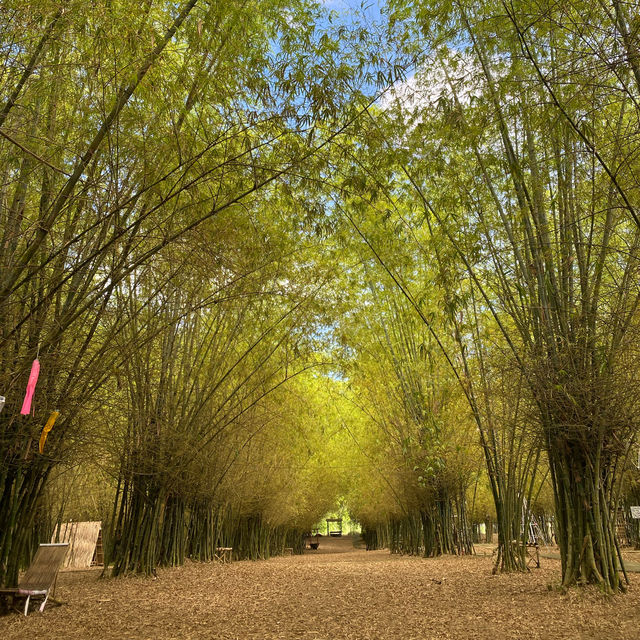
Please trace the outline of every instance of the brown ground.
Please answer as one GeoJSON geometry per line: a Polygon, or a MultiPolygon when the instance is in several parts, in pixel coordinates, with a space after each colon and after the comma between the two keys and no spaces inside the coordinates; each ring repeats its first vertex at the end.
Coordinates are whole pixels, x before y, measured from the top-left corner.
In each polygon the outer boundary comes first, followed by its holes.
{"type": "Polygon", "coordinates": [[[350,538],[322,540],[319,552],[260,562],[237,562],[230,565],[189,563],[186,567],[159,571],[155,581],[138,578],[99,580],[99,571],[65,571],[59,575],[57,598],[67,604],[25,617],[15,614],[0,618],[0,638],[4,640],[80,638],[85,639],[277,639],[390,639],[471,638],[475,640],[604,638],[608,640],[640,638],[640,574],[632,574],[630,593],[607,599],[592,589],[576,590],[564,596],[552,587],[559,582],[559,562],[552,559],[542,559],[542,568],[527,575],[491,576],[491,559],[487,556],[429,559],[393,556],[384,551],[367,552],[353,548],[350,538]]]}

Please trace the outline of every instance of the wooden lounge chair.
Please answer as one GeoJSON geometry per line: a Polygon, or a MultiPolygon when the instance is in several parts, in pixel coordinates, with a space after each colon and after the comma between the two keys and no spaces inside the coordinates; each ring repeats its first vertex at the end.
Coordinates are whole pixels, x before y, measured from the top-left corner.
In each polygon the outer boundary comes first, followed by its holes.
{"type": "Polygon", "coordinates": [[[65,543],[57,543],[53,544],[40,544],[35,556],[29,567],[20,581],[17,588],[6,588],[0,589],[0,595],[10,595],[14,598],[26,597],[24,615],[28,615],[28,609],[31,598],[44,598],[38,610],[43,611],[51,592],[54,591],[58,572],[64,560],[69,544],[65,543]]]}

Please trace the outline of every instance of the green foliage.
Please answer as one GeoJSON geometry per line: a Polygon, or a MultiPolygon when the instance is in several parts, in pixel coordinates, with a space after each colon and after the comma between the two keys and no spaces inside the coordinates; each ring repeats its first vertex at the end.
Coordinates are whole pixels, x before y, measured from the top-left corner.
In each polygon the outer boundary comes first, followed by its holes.
{"type": "Polygon", "coordinates": [[[0,583],[13,584],[34,543],[28,532],[49,530],[54,520],[99,516],[108,523],[109,549],[117,573],[152,572],[157,563],[178,564],[187,556],[211,560],[218,545],[235,547],[237,556],[257,558],[301,545],[301,534],[335,509],[361,522],[368,545],[424,554],[471,552],[469,522],[495,518],[499,531],[498,569],[524,569],[529,515],[555,513],[565,584],[596,582],[609,592],[624,588],[613,517],[622,495],[636,492],[626,460],[637,435],[638,296],[635,284],[640,256],[637,172],[639,63],[637,21],[627,4],[574,2],[545,7],[523,0],[507,5],[389,0],[381,24],[367,25],[355,11],[347,22],[321,4],[305,0],[142,2],[4,2],[0,30],[0,391],[8,400],[0,416],[0,583]],[[42,369],[32,415],[18,415],[31,362],[38,356],[42,369]],[[62,413],[41,454],[37,448],[40,430],[53,408],[62,413]]]}

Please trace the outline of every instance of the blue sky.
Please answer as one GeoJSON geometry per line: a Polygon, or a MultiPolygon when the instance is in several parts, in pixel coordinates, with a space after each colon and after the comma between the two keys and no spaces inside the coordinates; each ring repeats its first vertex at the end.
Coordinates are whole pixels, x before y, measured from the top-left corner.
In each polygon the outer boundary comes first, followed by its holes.
{"type": "Polygon", "coordinates": [[[336,11],[340,13],[347,13],[354,10],[360,12],[364,10],[366,17],[375,20],[379,20],[381,13],[381,7],[385,4],[385,0],[320,0],[325,7],[336,11]]]}

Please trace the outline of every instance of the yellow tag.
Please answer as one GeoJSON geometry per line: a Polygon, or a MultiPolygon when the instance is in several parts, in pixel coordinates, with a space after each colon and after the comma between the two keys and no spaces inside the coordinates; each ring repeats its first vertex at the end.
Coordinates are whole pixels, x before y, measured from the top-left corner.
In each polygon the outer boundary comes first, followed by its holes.
{"type": "Polygon", "coordinates": [[[60,414],[58,411],[53,411],[47,421],[42,431],[39,443],[39,451],[41,455],[43,453],[44,447],[48,434],[53,427],[56,420],[60,414]]]}

